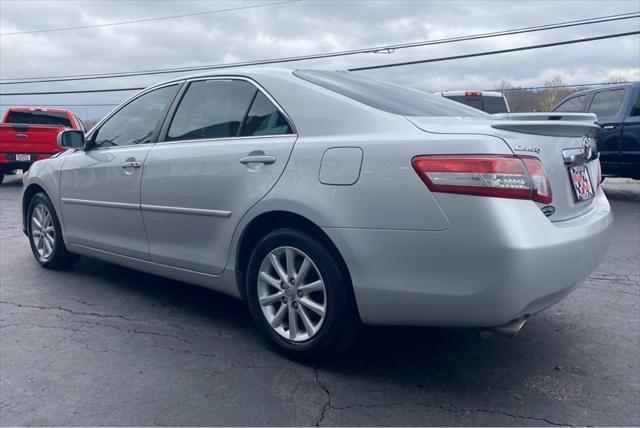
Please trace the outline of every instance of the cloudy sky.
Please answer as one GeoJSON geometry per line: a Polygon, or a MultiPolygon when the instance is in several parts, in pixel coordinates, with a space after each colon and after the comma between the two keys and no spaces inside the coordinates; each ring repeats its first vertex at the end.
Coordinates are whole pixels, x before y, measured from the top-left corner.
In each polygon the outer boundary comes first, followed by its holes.
{"type": "MultiPolygon", "coordinates": [[[[0,0],[0,79],[120,72],[257,60],[328,52],[469,35],[631,12],[640,12],[640,1],[446,1],[337,1],[307,0],[284,2],[280,0],[248,1],[130,1],[0,0]],[[211,11],[219,11],[194,16],[73,30],[11,34],[31,31],[106,24],[211,11]]],[[[605,81],[612,76],[622,76],[630,80],[640,80],[640,37],[636,36],[498,55],[362,72],[366,75],[427,90],[464,89],[490,89],[505,79],[514,85],[538,86],[559,74],[565,84],[581,84],[605,81]]],[[[341,69],[369,65],[440,57],[640,30],[640,19],[635,19],[525,34],[398,50],[390,54],[375,53],[291,63],[286,66],[302,68],[341,69]]],[[[81,118],[99,118],[114,107],[88,104],[116,104],[129,96],[130,92],[73,95],[0,96],[0,112],[10,105],[58,104],[62,105],[83,104],[71,107],[81,118]]],[[[0,93],[26,91],[51,91],[145,86],[179,76],[175,74],[73,82],[20,85],[0,85],[0,93]]]]}

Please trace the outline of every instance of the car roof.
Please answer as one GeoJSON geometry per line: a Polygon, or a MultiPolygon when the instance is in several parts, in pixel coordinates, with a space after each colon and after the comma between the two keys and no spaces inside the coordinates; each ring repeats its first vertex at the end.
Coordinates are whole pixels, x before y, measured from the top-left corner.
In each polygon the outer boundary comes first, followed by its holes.
{"type": "Polygon", "coordinates": [[[584,90],[576,92],[571,94],[564,99],[578,95],[592,93],[597,91],[606,90],[625,89],[629,87],[640,86],[640,82],[631,82],[631,83],[604,85],[594,88],[584,90]]]}

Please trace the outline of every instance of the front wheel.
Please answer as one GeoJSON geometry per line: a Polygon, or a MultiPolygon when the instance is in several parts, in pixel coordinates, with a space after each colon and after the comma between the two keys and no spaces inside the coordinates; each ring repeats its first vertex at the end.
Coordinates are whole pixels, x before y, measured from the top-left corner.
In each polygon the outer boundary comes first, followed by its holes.
{"type": "Polygon", "coordinates": [[[318,359],[336,354],[344,350],[354,341],[361,327],[349,282],[337,261],[337,256],[318,240],[301,231],[283,228],[272,232],[260,240],[253,252],[248,265],[246,289],[252,316],[256,324],[278,351],[290,357],[307,360],[318,359]]]}
{"type": "Polygon", "coordinates": [[[53,269],[62,269],[70,266],[78,260],[79,256],[68,252],[63,242],[60,224],[50,199],[43,193],[38,193],[31,199],[27,213],[27,230],[31,248],[35,258],[43,267],[53,269]]]}

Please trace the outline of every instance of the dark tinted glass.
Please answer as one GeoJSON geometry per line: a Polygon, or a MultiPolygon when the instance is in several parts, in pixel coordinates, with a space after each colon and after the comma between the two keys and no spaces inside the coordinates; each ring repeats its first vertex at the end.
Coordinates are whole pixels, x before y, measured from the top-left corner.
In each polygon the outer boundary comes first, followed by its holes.
{"type": "Polygon", "coordinates": [[[97,147],[106,147],[150,143],[156,127],[166,107],[173,99],[177,91],[177,85],[171,85],[150,92],[135,99],[122,108],[107,120],[94,135],[92,146],[97,147]]]}
{"type": "Polygon", "coordinates": [[[631,116],[640,116],[640,93],[636,100],[635,104],[631,112],[631,116]]]}
{"type": "Polygon", "coordinates": [[[240,80],[210,80],[208,81],[199,81],[191,83],[177,109],[167,135],[167,140],[182,140],[216,138],[223,138],[237,136],[240,126],[258,89],[248,82],[240,80]]]}
{"type": "Polygon", "coordinates": [[[487,114],[475,109],[447,99],[439,95],[428,94],[424,92],[392,84],[365,78],[351,73],[306,70],[293,72],[295,75],[303,79],[383,111],[406,116],[446,116],[469,117],[492,117],[487,114]]]}
{"type": "Polygon", "coordinates": [[[70,121],[65,113],[41,111],[10,111],[7,116],[5,123],[18,124],[49,125],[68,127],[72,127],[70,121]]]}
{"type": "Polygon", "coordinates": [[[495,113],[507,113],[508,109],[504,97],[490,96],[483,97],[484,106],[483,110],[488,113],[494,114],[495,113]]]}
{"type": "Polygon", "coordinates": [[[483,102],[481,97],[476,97],[454,96],[446,96],[446,98],[466,105],[475,108],[479,110],[483,110],[483,102]]]}
{"type": "Polygon", "coordinates": [[[278,110],[275,106],[262,92],[258,92],[255,97],[241,130],[240,135],[245,136],[278,135],[287,134],[291,134],[292,130],[285,118],[278,110]]]}
{"type": "Polygon", "coordinates": [[[564,112],[582,112],[583,105],[586,95],[578,95],[580,96],[573,97],[565,101],[553,110],[555,111],[564,112]]]}
{"type": "Polygon", "coordinates": [[[616,114],[622,104],[625,90],[623,89],[619,89],[617,90],[604,91],[596,93],[592,101],[589,111],[596,114],[598,118],[603,117],[612,116],[616,114]]]}

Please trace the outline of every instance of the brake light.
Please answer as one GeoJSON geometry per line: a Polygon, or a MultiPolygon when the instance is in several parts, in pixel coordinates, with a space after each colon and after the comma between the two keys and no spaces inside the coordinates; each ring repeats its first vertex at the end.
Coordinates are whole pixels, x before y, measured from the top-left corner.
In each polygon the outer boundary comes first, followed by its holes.
{"type": "Polygon", "coordinates": [[[549,204],[552,200],[552,193],[546,173],[541,163],[537,158],[496,155],[439,155],[437,156],[417,156],[412,161],[412,166],[430,190],[434,192],[453,193],[483,196],[524,199],[528,199],[549,204]]]}
{"type": "Polygon", "coordinates": [[[482,92],[480,92],[474,91],[476,92],[467,91],[466,93],[465,91],[465,96],[482,96],[482,92]]]}

